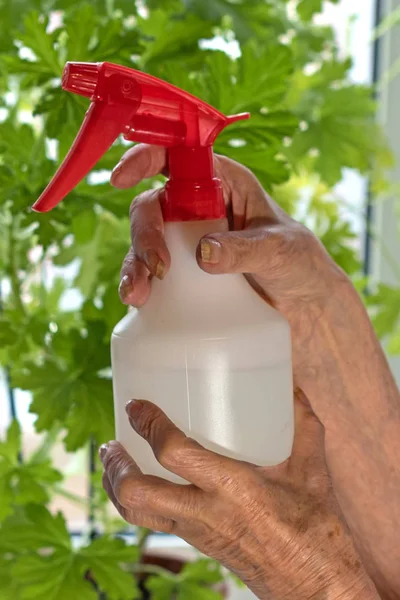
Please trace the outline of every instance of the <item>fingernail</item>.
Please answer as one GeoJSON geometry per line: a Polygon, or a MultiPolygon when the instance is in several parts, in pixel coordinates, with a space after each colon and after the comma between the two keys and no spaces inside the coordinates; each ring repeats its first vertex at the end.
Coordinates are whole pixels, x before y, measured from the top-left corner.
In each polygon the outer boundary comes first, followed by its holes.
{"type": "Polygon", "coordinates": [[[115,184],[116,181],[119,177],[121,171],[122,165],[122,164],[120,161],[114,168],[111,175],[110,181],[111,185],[115,184]]]}
{"type": "Polygon", "coordinates": [[[202,261],[207,264],[218,264],[220,260],[221,256],[222,248],[221,244],[217,240],[204,238],[202,239],[200,244],[201,256],[202,261]]]}
{"type": "Polygon", "coordinates": [[[130,425],[136,430],[136,423],[144,407],[144,403],[139,400],[132,400],[126,404],[125,409],[129,418],[130,425]]]}
{"type": "Polygon", "coordinates": [[[104,458],[108,451],[108,444],[104,444],[100,447],[99,452],[100,459],[103,463],[104,459],[104,458]]]}
{"type": "Polygon", "coordinates": [[[133,285],[131,280],[129,276],[125,275],[122,279],[120,283],[119,289],[119,293],[122,300],[123,301],[125,301],[129,295],[133,290],[133,285]]]}
{"type": "Polygon", "coordinates": [[[153,276],[161,280],[163,280],[165,276],[165,268],[166,270],[165,264],[160,258],[154,250],[149,250],[145,253],[144,258],[146,265],[153,276]]]}

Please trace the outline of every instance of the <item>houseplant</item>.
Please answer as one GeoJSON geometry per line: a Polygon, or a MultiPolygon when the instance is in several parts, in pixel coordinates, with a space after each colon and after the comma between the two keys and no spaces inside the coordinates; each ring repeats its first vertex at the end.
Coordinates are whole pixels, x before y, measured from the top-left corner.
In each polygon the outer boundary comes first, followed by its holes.
{"type": "MultiPolygon", "coordinates": [[[[66,60],[95,61],[107,60],[140,68],[199,95],[228,114],[250,109],[254,117],[222,133],[215,150],[229,155],[251,168],[286,210],[299,217],[303,213],[339,264],[364,288],[367,283],[359,278],[361,264],[351,224],[343,217],[333,189],[346,167],[370,176],[375,192],[385,190],[384,172],[392,160],[375,120],[375,106],[369,88],[351,84],[348,78],[352,60],[340,57],[331,28],[314,25],[313,15],[321,9],[322,0],[170,0],[73,2],[69,0],[21,0],[1,6],[0,25],[0,275],[2,282],[0,329],[0,359],[11,387],[32,392],[31,412],[36,416],[36,430],[45,436],[41,448],[21,463],[21,432],[14,420],[0,449],[0,597],[7,599],[63,600],[74,594],[85,600],[99,597],[122,600],[140,597],[137,575],[144,570],[153,572],[146,584],[152,599],[215,600],[220,594],[211,586],[221,580],[221,569],[211,561],[192,564],[177,578],[154,566],[144,569],[139,562],[148,532],[140,532],[139,543],[133,546],[115,533],[122,525],[108,522],[98,472],[93,474],[93,496],[90,506],[92,528],[75,548],[62,515],[52,515],[48,508],[53,493],[62,493],[62,474],[51,464],[49,450],[59,435],[69,453],[90,446],[94,467],[97,446],[114,436],[108,341],[114,325],[125,313],[117,294],[120,265],[129,243],[128,205],[136,191],[112,191],[106,180],[125,147],[120,141],[109,151],[95,171],[66,201],[46,218],[39,218],[28,209],[48,182],[76,134],[86,107],[82,98],[61,92],[59,77],[66,60]],[[72,277],[49,277],[49,264],[67,268],[72,277]],[[74,289],[80,302],[73,310],[65,306],[65,293],[74,289]]],[[[398,290],[381,288],[370,299],[382,334],[392,331],[399,318],[398,290]]]]}

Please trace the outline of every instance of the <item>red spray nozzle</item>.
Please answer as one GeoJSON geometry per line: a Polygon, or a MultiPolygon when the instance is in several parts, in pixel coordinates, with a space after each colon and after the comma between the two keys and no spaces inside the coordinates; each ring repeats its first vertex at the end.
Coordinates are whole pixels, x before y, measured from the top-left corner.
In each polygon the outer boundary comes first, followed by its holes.
{"type": "Polygon", "coordinates": [[[162,146],[168,148],[168,163],[170,178],[166,188],[163,210],[166,220],[187,220],[221,218],[225,213],[221,184],[214,174],[212,146],[216,138],[225,127],[236,121],[249,118],[249,113],[228,117],[194,96],[150,75],[125,67],[108,63],[86,63],[74,62],[67,64],[64,70],[62,82],[63,89],[90,98],[92,102],[74,144],[52,180],[32,208],[39,212],[49,211],[59,203],[91,170],[121,134],[128,140],[162,146]]]}
{"type": "Polygon", "coordinates": [[[100,69],[99,63],[67,63],[64,69],[62,80],[62,88],[67,91],[91,98],[95,95],[97,86],[100,69]]]}

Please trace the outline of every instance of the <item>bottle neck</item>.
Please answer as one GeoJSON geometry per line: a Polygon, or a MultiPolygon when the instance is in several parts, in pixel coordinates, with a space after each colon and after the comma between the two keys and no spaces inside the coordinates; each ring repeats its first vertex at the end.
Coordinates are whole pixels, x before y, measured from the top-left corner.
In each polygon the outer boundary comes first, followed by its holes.
{"type": "Polygon", "coordinates": [[[226,210],[221,181],[215,177],[214,164],[214,158],[212,146],[202,147],[193,147],[177,146],[168,150],[168,165],[170,178],[166,186],[162,207],[164,220],[168,222],[187,221],[205,221],[222,219],[226,218],[226,210]]]}
{"type": "Polygon", "coordinates": [[[189,312],[192,316],[199,310],[205,310],[205,307],[214,307],[218,303],[218,299],[224,297],[226,293],[234,297],[237,286],[245,285],[244,279],[240,276],[221,276],[211,275],[202,270],[197,263],[196,258],[199,243],[203,236],[213,233],[224,232],[228,230],[228,224],[226,220],[178,222],[169,222],[165,224],[165,237],[171,258],[171,265],[167,275],[163,280],[153,279],[152,284],[152,292],[148,301],[144,307],[139,310],[144,314],[148,310],[152,315],[157,314],[161,317],[165,313],[177,309],[178,305],[182,318],[184,313],[189,312]]]}

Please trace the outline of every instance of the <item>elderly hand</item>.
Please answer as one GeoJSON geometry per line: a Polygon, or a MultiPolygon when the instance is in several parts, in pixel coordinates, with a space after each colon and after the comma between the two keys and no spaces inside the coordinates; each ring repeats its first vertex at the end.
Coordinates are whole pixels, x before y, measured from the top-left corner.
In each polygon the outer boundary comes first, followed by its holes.
{"type": "Polygon", "coordinates": [[[280,467],[264,468],[223,457],[206,450],[179,430],[158,407],[148,402],[138,401],[127,404],[127,412],[133,429],[148,442],[161,466],[188,481],[191,485],[178,485],[143,473],[119,443],[111,442],[99,449],[105,471],[103,481],[106,491],[122,517],[132,524],[178,535],[204,553],[219,561],[243,580],[260,599],[293,600],[320,599],[339,600],[368,600],[379,597],[364,570],[333,493],[324,455],[324,429],[310,409],[304,396],[299,392],[296,402],[296,435],[292,457],[280,467]]]}
{"type": "MultiPolygon", "coordinates": [[[[254,287],[289,320],[293,331],[294,351],[294,367],[297,384],[304,389],[303,383],[304,369],[310,371],[321,360],[321,351],[316,330],[336,293],[340,293],[340,309],[351,300],[353,291],[348,279],[331,259],[319,241],[309,230],[292,219],[269,197],[253,174],[243,166],[223,156],[215,156],[216,175],[221,179],[233,231],[225,233],[210,233],[199,242],[198,262],[201,268],[210,274],[243,273],[254,287]]],[[[171,260],[163,235],[164,228],[160,200],[163,190],[149,190],[134,200],[131,207],[131,221],[132,245],[122,268],[120,295],[124,303],[139,307],[147,301],[151,287],[151,277],[163,278],[167,276],[171,260]]],[[[129,150],[114,170],[111,182],[117,188],[130,188],[146,178],[165,172],[166,167],[166,149],[144,145],[138,145],[129,150]]]]}
{"type": "MultiPolygon", "coordinates": [[[[283,212],[262,188],[255,176],[242,166],[220,155],[215,160],[217,174],[222,181],[230,219],[231,232],[207,235],[199,244],[197,258],[200,268],[212,274],[242,272],[250,283],[290,321],[293,337],[294,383],[305,392],[315,413],[325,428],[325,451],[336,494],[368,571],[384,596],[391,599],[400,598],[400,574],[398,555],[400,529],[400,464],[397,458],[400,454],[400,399],[397,387],[365,310],[350,281],[334,263],[315,236],[283,212]]],[[[170,257],[163,235],[163,222],[159,199],[162,190],[146,192],[132,203],[131,214],[132,245],[123,266],[120,293],[124,303],[139,306],[145,303],[151,291],[151,276],[162,278],[168,275],[170,257]]],[[[166,153],[162,148],[139,145],[129,150],[114,171],[111,184],[120,188],[127,188],[166,170],[166,153]]]]}

